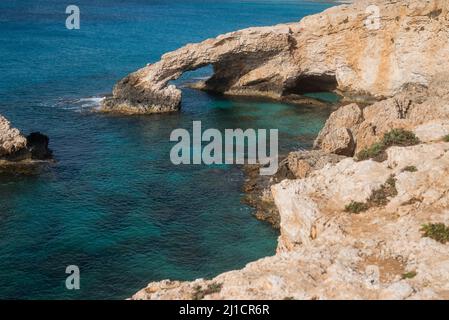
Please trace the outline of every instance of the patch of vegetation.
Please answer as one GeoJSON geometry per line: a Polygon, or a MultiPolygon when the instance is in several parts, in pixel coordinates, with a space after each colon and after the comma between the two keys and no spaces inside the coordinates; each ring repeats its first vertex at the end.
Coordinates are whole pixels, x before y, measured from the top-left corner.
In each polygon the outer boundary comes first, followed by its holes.
{"type": "Polygon", "coordinates": [[[406,172],[416,172],[419,170],[415,167],[417,166],[408,166],[406,167],[401,171],[406,172]]]}
{"type": "Polygon", "coordinates": [[[420,141],[413,132],[402,129],[394,129],[384,135],[382,142],[384,145],[388,147],[393,146],[411,146],[416,145],[420,143],[420,141]]]}
{"type": "Polygon", "coordinates": [[[415,277],[416,277],[417,273],[415,271],[411,271],[411,272],[404,273],[402,276],[402,279],[411,279],[415,277]]]}
{"type": "Polygon", "coordinates": [[[370,208],[369,207],[366,203],[357,202],[353,201],[345,207],[345,212],[356,214],[366,211],[370,208]]]}
{"type": "Polygon", "coordinates": [[[449,227],[442,223],[431,223],[422,226],[421,231],[423,233],[423,237],[427,237],[437,241],[443,244],[446,244],[449,240],[449,227]]]}
{"type": "Polygon", "coordinates": [[[386,182],[386,183],[382,185],[379,189],[374,190],[368,201],[368,205],[371,207],[378,207],[387,205],[390,197],[395,197],[398,193],[396,187],[396,180],[394,176],[390,176],[386,182]]]}
{"type": "Polygon", "coordinates": [[[394,197],[397,196],[398,192],[396,188],[396,180],[394,176],[390,176],[384,184],[380,188],[373,191],[370,197],[366,203],[357,202],[353,201],[345,207],[345,211],[351,213],[358,214],[364,212],[373,207],[379,207],[387,205],[390,197],[394,197]]]}
{"type": "Polygon", "coordinates": [[[220,292],[222,288],[222,284],[220,283],[210,283],[204,290],[202,286],[198,285],[194,288],[194,291],[192,296],[192,300],[200,300],[204,299],[204,297],[211,294],[218,293],[220,292]]]}
{"type": "Polygon", "coordinates": [[[446,135],[443,139],[444,142],[449,142],[449,135],[446,135]]]}
{"type": "Polygon", "coordinates": [[[288,296],[289,297],[284,297],[283,300],[295,300],[294,297],[288,296]]]}
{"type": "Polygon", "coordinates": [[[371,146],[371,147],[361,150],[357,155],[357,159],[360,161],[378,158],[384,155],[386,149],[384,145],[380,142],[381,143],[376,143],[371,146]]]}
{"type": "Polygon", "coordinates": [[[361,151],[357,155],[357,160],[361,161],[371,159],[378,161],[382,161],[386,160],[386,155],[385,151],[392,146],[409,146],[416,145],[420,143],[420,141],[413,132],[408,131],[403,129],[394,129],[387,133],[386,133],[381,141],[372,145],[372,146],[361,151]]]}

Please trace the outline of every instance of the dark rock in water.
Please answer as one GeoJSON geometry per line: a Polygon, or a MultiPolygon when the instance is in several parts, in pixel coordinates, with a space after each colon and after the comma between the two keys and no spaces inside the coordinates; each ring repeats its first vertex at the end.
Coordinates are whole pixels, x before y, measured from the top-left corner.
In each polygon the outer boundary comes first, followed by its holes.
{"type": "Polygon", "coordinates": [[[34,132],[27,136],[27,148],[31,155],[31,159],[36,160],[48,160],[52,158],[52,151],[49,147],[49,137],[39,132],[34,132]]]}

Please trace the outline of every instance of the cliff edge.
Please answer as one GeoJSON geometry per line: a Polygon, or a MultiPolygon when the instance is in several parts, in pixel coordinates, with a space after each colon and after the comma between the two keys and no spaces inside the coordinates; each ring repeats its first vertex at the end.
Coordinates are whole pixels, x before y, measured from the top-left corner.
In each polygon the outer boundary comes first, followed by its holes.
{"type": "MultiPolygon", "coordinates": [[[[340,89],[366,91],[378,96],[378,101],[369,105],[353,103],[342,107],[333,113],[315,141],[316,150],[295,152],[287,157],[286,165],[294,176],[270,187],[279,214],[280,234],[276,255],[253,262],[242,269],[224,273],[210,280],[200,279],[188,282],[166,280],[152,283],[134,295],[132,299],[449,299],[449,181],[447,177],[449,172],[449,73],[444,58],[448,56],[448,2],[432,0],[376,1],[382,12],[382,28],[376,31],[363,29],[363,23],[366,1],[358,1],[354,5],[333,8],[320,15],[305,18],[299,25],[301,32],[292,31],[297,47],[285,62],[280,58],[277,76],[294,65],[298,75],[317,76],[325,74],[335,76],[340,89]]],[[[243,76],[231,88],[240,88],[243,76]]]]}

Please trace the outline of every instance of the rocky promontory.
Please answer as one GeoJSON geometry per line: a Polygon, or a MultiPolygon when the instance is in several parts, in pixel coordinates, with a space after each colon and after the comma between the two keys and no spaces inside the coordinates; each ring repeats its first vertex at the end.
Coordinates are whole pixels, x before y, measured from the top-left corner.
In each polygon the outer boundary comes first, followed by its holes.
{"type": "Polygon", "coordinates": [[[250,28],[226,34],[195,44],[189,44],[175,51],[163,55],[160,61],[149,65],[127,76],[114,87],[113,96],[104,100],[102,110],[125,113],[147,113],[176,111],[180,108],[181,91],[169,82],[180,77],[185,72],[212,64],[214,72],[211,78],[204,82],[201,87],[205,90],[231,95],[260,96],[283,100],[299,100],[303,93],[336,90],[352,99],[362,96],[387,97],[394,95],[407,83],[427,85],[434,74],[448,69],[449,44],[447,31],[448,23],[448,2],[444,0],[407,1],[377,0],[358,0],[353,4],[334,7],[319,14],[306,17],[299,22],[268,27],[250,28]]]}
{"type": "MultiPolygon", "coordinates": [[[[376,96],[376,102],[345,104],[332,114],[316,139],[314,150],[293,152],[281,163],[281,173],[276,176],[269,195],[263,191],[264,198],[274,202],[280,230],[276,255],[250,263],[242,269],[224,273],[212,279],[199,279],[188,282],[166,280],[152,283],[134,295],[134,299],[449,299],[449,102],[449,74],[445,60],[448,56],[449,22],[447,1],[430,0],[387,1],[362,1],[352,5],[333,8],[322,14],[306,18],[288,33],[296,40],[292,54],[268,61],[278,64],[277,76],[294,65],[300,80],[301,75],[319,77],[325,74],[335,78],[339,89],[358,93],[363,92],[376,96]],[[381,26],[379,30],[364,29],[364,13],[367,6],[374,3],[380,7],[381,26]]],[[[267,61],[260,65],[261,84],[267,81],[267,61]]],[[[246,78],[244,74],[232,82],[231,90],[240,88],[246,78]]],[[[307,83],[315,83],[314,78],[308,77],[307,83]]],[[[246,75],[256,75],[249,71],[246,75]]]]}
{"type": "Polygon", "coordinates": [[[14,173],[19,172],[25,173],[34,170],[40,163],[47,162],[52,159],[52,152],[49,148],[49,138],[45,135],[38,132],[34,132],[25,137],[17,128],[12,127],[10,122],[0,114],[0,172],[14,173]]]}

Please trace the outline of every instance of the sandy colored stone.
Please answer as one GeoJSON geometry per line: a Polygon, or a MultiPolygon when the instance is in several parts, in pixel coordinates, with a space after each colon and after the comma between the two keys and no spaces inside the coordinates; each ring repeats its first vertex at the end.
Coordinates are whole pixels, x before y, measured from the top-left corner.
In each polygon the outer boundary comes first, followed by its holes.
{"type": "Polygon", "coordinates": [[[14,153],[26,147],[27,142],[26,138],[22,135],[18,129],[11,127],[10,123],[7,119],[0,115],[0,158],[14,153]]]}
{"type": "Polygon", "coordinates": [[[355,143],[353,138],[352,133],[349,129],[345,128],[338,128],[331,132],[324,138],[321,145],[321,149],[326,152],[341,155],[349,156],[353,156],[355,148],[355,143]]]}
{"type": "Polygon", "coordinates": [[[330,154],[321,150],[305,150],[303,151],[298,151],[289,153],[287,160],[287,167],[297,179],[305,178],[314,171],[322,168],[329,164],[336,164],[346,157],[330,154]]]}
{"type": "Polygon", "coordinates": [[[344,130],[348,129],[353,138],[355,154],[381,140],[385,134],[395,128],[400,128],[414,132],[424,142],[435,141],[442,138],[448,134],[449,104],[447,89],[437,89],[441,85],[441,77],[449,78],[449,73],[445,74],[436,74],[430,82],[428,87],[424,87],[418,84],[406,84],[399,93],[390,98],[379,101],[360,109],[354,104],[341,107],[331,115],[315,141],[315,146],[334,153],[338,145],[344,146],[345,141],[349,141],[348,137],[345,138],[344,130]],[[322,144],[327,141],[325,145],[322,144]]]}
{"type": "Polygon", "coordinates": [[[250,28],[226,34],[194,44],[189,44],[175,51],[163,55],[158,62],[150,64],[126,77],[115,86],[112,97],[104,100],[103,111],[135,113],[170,112],[180,109],[181,91],[169,82],[181,76],[184,72],[210,65],[214,67],[214,75],[204,85],[204,89],[234,95],[261,96],[278,99],[290,94],[296,94],[309,91],[328,91],[337,89],[346,94],[368,94],[377,97],[390,97],[399,92],[408,83],[428,85],[435,74],[449,71],[447,60],[449,53],[448,9],[449,3],[445,0],[429,0],[425,1],[411,0],[402,1],[382,0],[358,0],[353,4],[334,7],[318,14],[306,17],[299,22],[267,27],[250,28]],[[375,30],[367,27],[365,22],[372,14],[366,8],[375,5],[380,9],[380,28],[375,30]]]}

